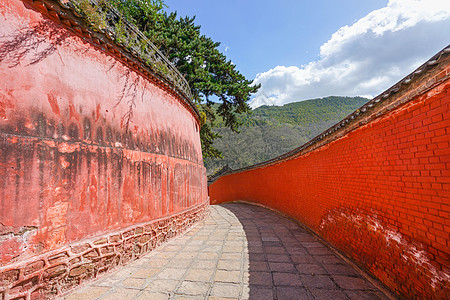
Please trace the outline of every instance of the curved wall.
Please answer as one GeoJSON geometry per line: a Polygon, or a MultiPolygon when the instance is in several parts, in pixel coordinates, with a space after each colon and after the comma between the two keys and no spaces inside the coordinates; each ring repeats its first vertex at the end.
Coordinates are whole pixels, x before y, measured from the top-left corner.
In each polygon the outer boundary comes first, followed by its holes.
{"type": "MultiPolygon", "coordinates": [[[[206,172],[203,166],[197,114],[188,108],[187,102],[160,82],[143,75],[131,64],[125,64],[99,46],[94,46],[90,40],[47,18],[30,6],[28,1],[6,0],[0,2],[0,270],[0,295],[44,295],[58,293],[78,282],[141,255],[166,239],[178,233],[203,216],[208,206],[206,172]],[[80,266],[86,267],[75,272],[80,266]]],[[[120,54],[121,49],[112,50],[120,54]]]]}
{"type": "Polygon", "coordinates": [[[392,89],[388,97],[379,97],[364,107],[366,117],[360,116],[327,138],[309,144],[298,153],[219,177],[209,188],[212,204],[242,200],[261,204],[275,209],[296,219],[307,226],[399,294],[410,298],[445,299],[450,293],[449,251],[450,231],[450,146],[450,92],[450,66],[449,51],[443,51],[439,57],[439,63],[433,59],[424,66],[432,66],[431,70],[424,67],[410,79],[403,80],[401,90],[392,89]]]}

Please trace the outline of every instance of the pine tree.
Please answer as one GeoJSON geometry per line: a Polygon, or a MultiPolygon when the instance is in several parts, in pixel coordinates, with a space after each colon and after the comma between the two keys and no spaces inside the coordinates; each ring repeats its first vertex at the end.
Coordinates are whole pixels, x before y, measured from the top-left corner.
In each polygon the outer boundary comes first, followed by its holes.
{"type": "Polygon", "coordinates": [[[213,131],[215,115],[219,115],[223,120],[226,126],[236,133],[240,124],[237,117],[238,114],[248,113],[250,109],[248,103],[251,94],[258,90],[259,85],[252,85],[252,81],[247,80],[236,68],[236,66],[221,53],[218,48],[221,44],[201,34],[199,26],[195,24],[195,17],[178,18],[176,13],[167,14],[163,10],[164,2],[160,0],[147,1],[143,0],[113,0],[112,3],[125,17],[136,25],[178,69],[185,77],[190,86],[193,97],[192,101],[197,105],[202,117],[201,137],[202,141],[202,149],[204,157],[220,157],[222,153],[213,147],[213,140],[221,136],[213,131]],[[213,101],[221,103],[213,106],[213,101]]]}

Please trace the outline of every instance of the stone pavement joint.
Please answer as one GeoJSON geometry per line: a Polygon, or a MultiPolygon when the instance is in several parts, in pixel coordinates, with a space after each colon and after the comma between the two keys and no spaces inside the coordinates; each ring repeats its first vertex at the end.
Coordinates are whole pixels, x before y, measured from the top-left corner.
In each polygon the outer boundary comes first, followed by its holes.
{"type": "Polygon", "coordinates": [[[211,215],[183,235],[167,243],[149,254],[119,270],[76,290],[62,298],[66,300],[147,299],[347,299],[390,299],[337,255],[299,225],[273,211],[257,206],[241,203],[231,203],[222,205],[211,206],[211,215]]]}

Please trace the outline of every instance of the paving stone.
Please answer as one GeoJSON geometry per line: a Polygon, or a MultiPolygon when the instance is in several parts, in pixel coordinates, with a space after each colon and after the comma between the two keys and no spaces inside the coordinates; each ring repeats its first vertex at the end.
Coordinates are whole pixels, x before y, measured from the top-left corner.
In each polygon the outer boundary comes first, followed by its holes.
{"type": "Polygon", "coordinates": [[[217,261],[204,260],[200,260],[196,259],[198,260],[194,260],[191,265],[191,268],[206,269],[215,269],[216,265],[217,265],[217,261]]]}
{"type": "Polygon", "coordinates": [[[266,261],[254,261],[250,260],[249,266],[249,270],[250,272],[263,271],[269,271],[268,264],[266,261]]]}
{"type": "Polygon", "coordinates": [[[165,266],[169,261],[170,260],[164,259],[156,259],[158,258],[152,259],[151,258],[145,261],[145,266],[149,268],[160,268],[165,266]]]}
{"type": "Polygon", "coordinates": [[[191,245],[184,247],[184,249],[182,250],[192,252],[197,252],[203,249],[204,247],[201,245],[191,245]]]}
{"type": "Polygon", "coordinates": [[[198,252],[179,252],[175,257],[175,258],[177,261],[182,260],[191,260],[197,256],[198,254],[198,252]]]}
{"type": "Polygon", "coordinates": [[[205,260],[214,260],[219,258],[219,253],[215,252],[207,251],[209,252],[202,252],[198,254],[198,259],[205,260]]]}
{"type": "Polygon", "coordinates": [[[304,242],[303,241],[302,246],[308,249],[309,250],[313,248],[324,248],[324,245],[316,240],[315,241],[309,242],[304,242]]]}
{"type": "Polygon", "coordinates": [[[274,241],[278,242],[280,240],[276,237],[272,236],[263,236],[262,239],[262,241],[274,241]]]}
{"type": "Polygon", "coordinates": [[[133,289],[119,288],[101,298],[103,300],[115,300],[119,299],[124,300],[133,299],[139,292],[139,290],[133,289]]]}
{"type": "Polygon", "coordinates": [[[129,288],[143,288],[146,283],[146,279],[138,278],[128,278],[123,281],[121,285],[124,287],[129,288]]]}
{"type": "Polygon", "coordinates": [[[247,271],[243,271],[242,273],[241,282],[245,284],[248,284],[250,279],[250,273],[247,271]]]}
{"type": "Polygon", "coordinates": [[[155,252],[155,257],[158,259],[170,259],[174,257],[176,254],[177,256],[177,252],[161,252],[157,251],[159,252],[155,252]]]}
{"type": "Polygon", "coordinates": [[[219,235],[214,235],[210,237],[210,241],[211,240],[223,241],[225,238],[225,236],[219,235]]]}
{"type": "Polygon", "coordinates": [[[210,287],[210,283],[191,281],[183,281],[177,291],[177,293],[185,294],[190,295],[206,295],[208,292],[210,287]]]}
{"type": "MultiPolygon", "coordinates": [[[[242,246],[236,247],[238,246],[223,246],[222,250],[223,252],[236,253],[241,253],[243,251],[243,247],[242,246]]],[[[215,247],[217,246],[212,246],[215,247]]]]}
{"type": "Polygon", "coordinates": [[[239,283],[240,281],[240,271],[233,271],[221,270],[217,270],[214,277],[215,281],[222,282],[228,282],[239,283]]]}
{"type": "Polygon", "coordinates": [[[340,264],[322,264],[323,268],[327,271],[327,273],[334,275],[341,275],[354,276],[358,276],[358,273],[352,268],[346,265],[340,264]]]}
{"type": "Polygon", "coordinates": [[[262,253],[260,254],[249,253],[250,262],[251,261],[262,261],[266,262],[267,260],[265,254],[262,253]]]}
{"type": "Polygon", "coordinates": [[[223,241],[219,240],[209,240],[204,243],[208,246],[219,246],[223,245],[223,241]]]}
{"type": "Polygon", "coordinates": [[[333,278],[334,280],[338,285],[340,287],[343,289],[350,290],[364,290],[375,289],[372,285],[362,278],[346,276],[334,275],[333,278]]]}
{"type": "Polygon", "coordinates": [[[339,258],[334,255],[318,255],[314,256],[314,258],[316,261],[322,264],[341,264],[343,263],[342,259],[339,258]]]}
{"type": "MultiPolygon", "coordinates": [[[[178,245],[169,245],[160,250],[162,251],[173,252],[178,252],[182,250],[182,246],[178,245]]],[[[183,250],[187,251],[186,249],[183,250]]]]}
{"type": "Polygon", "coordinates": [[[170,299],[183,300],[203,300],[206,298],[202,295],[195,296],[189,295],[183,295],[175,294],[173,298],[170,299]]]}
{"type": "Polygon", "coordinates": [[[345,291],[349,299],[354,300],[386,300],[388,299],[385,295],[380,292],[372,291],[363,291],[354,290],[350,291],[345,291]]]}
{"type": "Polygon", "coordinates": [[[206,249],[210,252],[218,253],[222,251],[224,247],[222,246],[208,246],[208,249],[206,249]]]}
{"type": "Polygon", "coordinates": [[[303,284],[306,288],[313,288],[332,289],[336,289],[337,287],[335,283],[331,280],[330,276],[326,275],[300,275],[301,280],[303,284]]]}
{"type": "Polygon", "coordinates": [[[159,270],[160,269],[141,269],[139,270],[133,274],[132,273],[132,277],[139,278],[149,278],[156,274],[159,270]]]}
{"type": "Polygon", "coordinates": [[[135,267],[129,268],[131,267],[127,267],[122,269],[121,269],[111,274],[110,277],[119,279],[123,279],[129,277],[133,274],[137,272],[140,269],[135,267]]]}
{"type": "Polygon", "coordinates": [[[299,242],[295,242],[297,243],[291,246],[287,244],[285,244],[286,250],[290,255],[303,255],[308,254],[307,250],[303,248],[299,248],[298,246],[299,242]]]}
{"type": "Polygon", "coordinates": [[[296,300],[300,299],[305,300],[309,300],[309,299],[313,300],[313,297],[305,288],[301,287],[277,287],[276,290],[277,299],[284,300],[296,300]]]}
{"type": "Polygon", "coordinates": [[[240,270],[241,268],[241,260],[219,260],[218,262],[217,269],[226,270],[240,270]]]}
{"type": "Polygon", "coordinates": [[[298,273],[303,274],[313,275],[322,274],[328,274],[326,270],[321,266],[317,264],[298,264],[297,266],[296,264],[296,268],[298,272],[298,273]]]}
{"type": "Polygon", "coordinates": [[[185,280],[196,281],[207,282],[211,281],[214,271],[213,269],[190,269],[185,277],[185,280]]]}
{"type": "Polygon", "coordinates": [[[137,297],[136,300],[166,300],[170,297],[168,293],[157,293],[146,291],[145,291],[137,297]]]}
{"type": "Polygon", "coordinates": [[[348,300],[346,293],[344,291],[336,289],[309,289],[309,290],[313,296],[317,299],[321,299],[344,300],[348,300]]]}
{"type": "Polygon", "coordinates": [[[289,256],[288,255],[270,254],[266,254],[268,262],[291,262],[291,260],[289,256]]]}
{"type": "Polygon", "coordinates": [[[284,246],[282,242],[280,241],[275,241],[277,242],[271,241],[263,241],[262,244],[264,249],[271,248],[283,248],[284,246]]]}
{"type": "Polygon", "coordinates": [[[273,279],[275,286],[303,286],[303,284],[300,278],[300,274],[284,273],[273,273],[273,279]]]}
{"type": "MultiPolygon", "coordinates": [[[[248,295],[248,299],[267,300],[273,300],[274,298],[273,288],[257,286],[254,286],[250,285],[249,288],[248,295]]],[[[243,296],[247,296],[247,292],[246,294],[243,296]]]]}
{"type": "Polygon", "coordinates": [[[279,299],[385,299],[385,296],[318,240],[296,224],[264,208],[243,204],[226,204],[222,206],[212,206],[210,215],[207,220],[198,224],[186,234],[167,243],[138,260],[103,278],[67,295],[64,299],[75,300],[130,299],[247,299],[254,300],[279,299]]]}
{"type": "Polygon", "coordinates": [[[297,233],[299,234],[294,234],[294,237],[302,243],[302,245],[305,245],[305,243],[312,242],[316,242],[317,240],[316,238],[311,235],[307,233],[297,233]]]}
{"type": "Polygon", "coordinates": [[[283,263],[273,262],[269,262],[269,267],[272,272],[279,272],[296,273],[297,271],[293,263],[283,263]]]}
{"type": "Polygon", "coordinates": [[[264,247],[264,251],[267,253],[272,254],[285,254],[288,252],[282,247],[264,247]]]}
{"type": "Polygon", "coordinates": [[[224,244],[225,247],[229,247],[242,248],[244,244],[244,242],[242,241],[226,241],[224,244]]]}
{"type": "Polygon", "coordinates": [[[251,285],[258,285],[269,286],[273,286],[272,275],[270,272],[250,272],[249,275],[249,282],[247,282],[251,285]]]}
{"type": "Polygon", "coordinates": [[[334,253],[329,249],[325,247],[314,247],[312,248],[307,248],[307,252],[311,254],[312,255],[333,255],[334,253]]]}
{"type": "Polygon", "coordinates": [[[242,257],[242,253],[223,253],[220,255],[220,259],[225,259],[236,260],[240,260],[242,257]]]}
{"type": "Polygon", "coordinates": [[[212,287],[210,295],[213,296],[225,297],[234,298],[238,298],[240,293],[241,289],[240,285],[236,284],[216,283],[214,283],[212,287]]]}
{"type": "Polygon", "coordinates": [[[190,244],[194,246],[201,246],[206,242],[203,240],[192,240],[188,242],[190,243],[190,244]]]}
{"type": "Polygon", "coordinates": [[[148,284],[145,289],[151,292],[169,292],[175,290],[176,286],[179,284],[179,280],[165,279],[155,279],[148,284]]]}
{"type": "Polygon", "coordinates": [[[123,277],[117,277],[107,276],[106,278],[102,278],[99,280],[92,283],[93,286],[98,286],[113,287],[117,286],[123,279],[123,277]]]}
{"type": "Polygon", "coordinates": [[[263,254],[264,252],[263,248],[259,246],[252,246],[250,245],[247,250],[248,250],[248,251],[251,255],[252,253],[263,254]]]}
{"type": "Polygon", "coordinates": [[[157,278],[164,279],[173,279],[178,280],[182,278],[184,274],[185,270],[183,269],[166,268],[162,270],[161,270],[157,276],[157,278]]]}
{"type": "Polygon", "coordinates": [[[89,287],[76,291],[73,293],[64,298],[67,300],[94,300],[110,291],[110,287],[89,287]]]}
{"type": "Polygon", "coordinates": [[[187,269],[192,263],[192,259],[177,259],[175,256],[175,259],[174,259],[167,264],[166,267],[170,268],[183,269],[187,269]]]}

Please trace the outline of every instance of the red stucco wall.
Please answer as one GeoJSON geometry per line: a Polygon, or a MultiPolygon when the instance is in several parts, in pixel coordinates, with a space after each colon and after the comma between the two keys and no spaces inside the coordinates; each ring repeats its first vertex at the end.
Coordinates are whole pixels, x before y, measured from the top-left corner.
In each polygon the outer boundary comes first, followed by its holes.
{"type": "Polygon", "coordinates": [[[449,249],[450,237],[450,93],[449,68],[447,59],[447,67],[436,76],[431,75],[399,97],[404,97],[447,76],[446,80],[439,85],[391,111],[380,116],[333,141],[301,156],[282,162],[220,177],[209,187],[211,204],[240,200],[263,204],[293,217],[306,225],[398,293],[411,298],[446,298],[450,293],[449,249]]]}
{"type": "MultiPolygon", "coordinates": [[[[104,51],[94,46],[57,23],[48,19],[22,1],[16,0],[0,1],[0,273],[9,266],[87,238],[104,235],[132,226],[170,217],[207,203],[206,171],[203,165],[198,124],[195,114],[187,110],[180,99],[104,51]]],[[[3,285],[11,281],[0,282],[0,299],[3,285]]]]}

